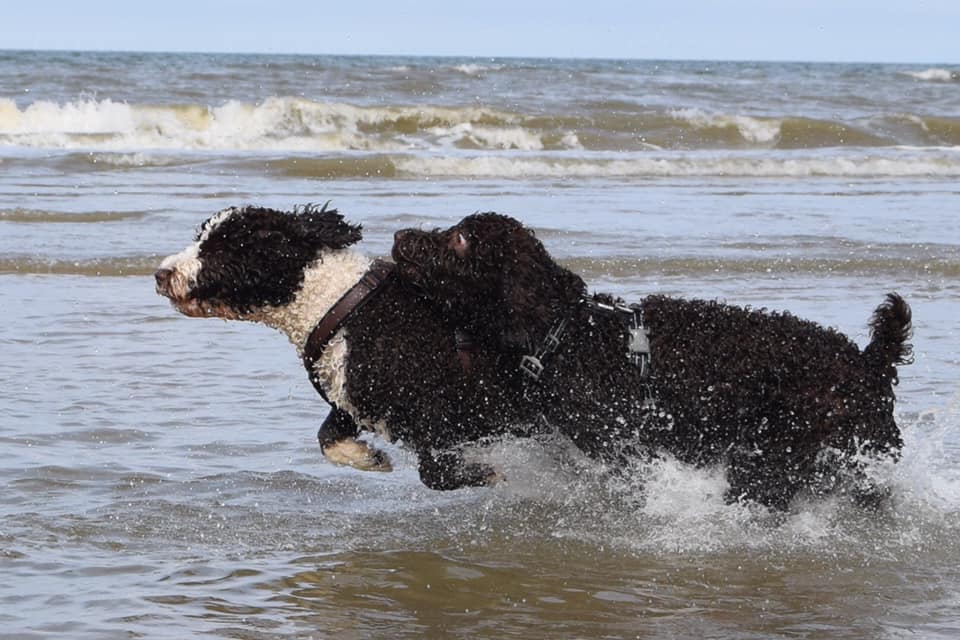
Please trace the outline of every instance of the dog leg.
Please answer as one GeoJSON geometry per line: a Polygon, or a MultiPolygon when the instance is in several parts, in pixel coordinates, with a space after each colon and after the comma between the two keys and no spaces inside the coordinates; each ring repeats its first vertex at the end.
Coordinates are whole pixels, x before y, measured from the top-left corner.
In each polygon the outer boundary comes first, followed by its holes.
{"type": "Polygon", "coordinates": [[[583,399],[575,403],[569,399],[559,400],[551,402],[552,407],[563,408],[564,412],[550,411],[545,418],[548,424],[555,425],[560,432],[571,440],[575,446],[590,458],[610,465],[615,469],[621,469],[631,461],[649,456],[650,450],[631,434],[630,425],[643,425],[642,418],[636,415],[620,416],[620,412],[612,410],[593,400],[583,399]]]}
{"type": "Polygon", "coordinates": [[[450,451],[423,450],[418,452],[419,458],[419,472],[421,480],[427,487],[437,490],[452,490],[469,486],[485,486],[495,484],[504,478],[490,466],[476,463],[466,463],[459,451],[450,451]]]}
{"type": "Polygon", "coordinates": [[[747,501],[753,501],[775,510],[786,511],[792,499],[804,486],[803,479],[807,476],[801,472],[810,461],[798,452],[793,455],[773,455],[769,452],[761,452],[756,444],[745,447],[738,447],[731,451],[728,458],[727,477],[729,485],[725,498],[728,503],[747,501]]]}
{"type": "Polygon", "coordinates": [[[892,498],[892,492],[890,487],[878,484],[867,474],[862,461],[848,458],[840,461],[833,461],[837,464],[833,471],[835,477],[839,479],[834,489],[849,494],[856,505],[861,508],[870,511],[879,512],[885,507],[889,505],[892,498]]]}
{"type": "Polygon", "coordinates": [[[392,464],[387,454],[357,439],[359,427],[349,414],[336,407],[332,407],[329,414],[320,428],[317,435],[321,450],[326,458],[334,464],[354,467],[361,470],[387,472],[392,471],[392,464]]]}

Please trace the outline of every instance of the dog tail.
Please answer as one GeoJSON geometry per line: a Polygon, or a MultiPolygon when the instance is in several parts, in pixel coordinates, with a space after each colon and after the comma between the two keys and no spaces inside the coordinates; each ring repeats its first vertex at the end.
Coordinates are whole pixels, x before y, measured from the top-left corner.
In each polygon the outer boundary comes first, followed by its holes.
{"type": "Polygon", "coordinates": [[[871,341],[863,353],[865,359],[874,367],[886,369],[892,366],[912,363],[912,345],[907,343],[912,333],[912,313],[910,307],[898,293],[889,293],[883,303],[877,307],[870,322],[871,341]]]}

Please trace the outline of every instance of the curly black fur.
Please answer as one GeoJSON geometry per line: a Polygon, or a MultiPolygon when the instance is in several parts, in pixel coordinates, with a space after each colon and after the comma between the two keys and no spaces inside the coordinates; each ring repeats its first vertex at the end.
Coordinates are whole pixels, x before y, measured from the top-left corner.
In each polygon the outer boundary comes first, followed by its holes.
{"type": "MultiPolygon", "coordinates": [[[[900,295],[891,292],[884,303],[878,307],[870,324],[872,341],[864,351],[864,357],[872,362],[877,367],[893,367],[898,364],[910,364],[912,360],[912,345],[907,343],[911,335],[912,319],[911,309],[900,295]]],[[[895,379],[895,371],[890,374],[895,379]]]]}
{"type": "Polygon", "coordinates": [[[496,213],[480,213],[467,218],[448,230],[429,233],[407,230],[397,232],[393,255],[409,280],[429,293],[431,298],[444,304],[447,316],[462,328],[479,337],[503,342],[505,346],[530,347],[544,335],[559,311],[577,303],[586,294],[586,286],[580,277],[565,269],[558,268],[536,236],[516,220],[496,213]],[[458,253],[462,249],[470,252],[470,260],[465,260],[458,253]],[[486,308],[498,310],[492,313],[477,312],[486,308]]]}
{"type": "Polygon", "coordinates": [[[350,395],[363,419],[389,421],[392,435],[417,450],[425,482],[431,487],[447,489],[466,484],[483,484],[492,470],[474,466],[464,472],[454,454],[463,444],[523,428],[524,417],[517,412],[517,388],[508,386],[498,372],[507,367],[495,357],[485,359],[469,379],[456,357],[453,331],[418,292],[396,278],[384,287],[348,321],[350,356],[347,363],[347,382],[350,395]],[[438,480],[432,472],[435,465],[447,468],[438,480]],[[463,477],[474,477],[473,481],[463,482],[463,477]]]}
{"type": "Polygon", "coordinates": [[[245,207],[242,215],[231,215],[215,226],[208,219],[198,231],[197,240],[206,235],[198,253],[205,267],[198,275],[195,297],[225,304],[242,313],[267,305],[281,306],[290,302],[302,284],[304,268],[324,249],[341,249],[361,240],[361,226],[348,224],[336,210],[308,205],[296,209],[293,214],[279,215],[275,210],[259,207],[245,207]]]}
{"type": "Polygon", "coordinates": [[[800,489],[825,485],[841,466],[855,467],[852,456],[832,456],[829,452],[895,454],[903,444],[893,417],[895,367],[909,354],[910,312],[904,300],[892,293],[877,310],[871,323],[873,340],[863,353],[844,335],[788,314],[746,309],[713,302],[649,296],[639,304],[649,333],[653,373],[646,381],[625,357],[627,336],[622,320],[583,304],[583,281],[553,261],[533,234],[513,218],[489,213],[470,216],[446,231],[397,231],[393,252],[403,277],[429,296],[449,323],[478,335],[482,353],[515,364],[560,316],[569,319],[567,336],[537,385],[529,386],[524,398],[541,409],[546,417],[591,455],[610,460],[663,450],[693,464],[727,463],[730,500],[750,499],[783,509],[800,489]],[[653,395],[654,405],[645,404],[645,386],[653,395]]]}

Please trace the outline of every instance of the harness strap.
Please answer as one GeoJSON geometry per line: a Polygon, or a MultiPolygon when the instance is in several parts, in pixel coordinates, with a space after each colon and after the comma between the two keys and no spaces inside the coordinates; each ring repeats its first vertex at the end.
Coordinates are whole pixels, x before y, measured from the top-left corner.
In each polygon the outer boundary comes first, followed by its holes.
{"type": "Polygon", "coordinates": [[[538,381],[544,369],[543,360],[546,356],[556,351],[559,346],[565,332],[568,320],[567,318],[562,318],[556,321],[546,335],[541,345],[534,354],[524,355],[521,360],[520,369],[526,376],[534,381],[538,381]]]}
{"type": "Polygon", "coordinates": [[[619,314],[621,318],[625,320],[627,325],[629,336],[626,355],[631,364],[640,369],[641,377],[646,378],[650,372],[650,350],[648,332],[643,323],[642,307],[638,304],[625,305],[621,303],[608,304],[590,300],[586,303],[593,308],[605,312],[619,314]]]}
{"type": "MultiPolygon", "coordinates": [[[[581,302],[594,311],[616,314],[626,322],[629,335],[626,353],[627,360],[639,369],[641,378],[647,378],[650,374],[650,351],[648,333],[643,323],[642,309],[639,304],[626,305],[619,303],[608,304],[591,299],[585,299],[581,302]]],[[[547,334],[538,349],[532,354],[523,356],[519,368],[525,376],[535,382],[539,381],[544,369],[543,359],[558,349],[567,328],[568,318],[564,317],[556,321],[547,334]]]]}
{"type": "Polygon", "coordinates": [[[321,356],[330,339],[351,315],[355,313],[391,276],[395,270],[395,264],[381,259],[376,259],[357,283],[352,287],[321,317],[308,337],[304,347],[302,359],[311,383],[318,392],[328,403],[330,402],[313,367],[321,356]]]}

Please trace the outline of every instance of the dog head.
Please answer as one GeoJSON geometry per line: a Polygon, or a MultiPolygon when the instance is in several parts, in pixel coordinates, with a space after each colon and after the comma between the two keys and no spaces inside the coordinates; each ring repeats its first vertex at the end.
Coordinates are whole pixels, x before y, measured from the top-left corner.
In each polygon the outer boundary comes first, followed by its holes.
{"type": "Polygon", "coordinates": [[[240,319],[257,310],[270,306],[282,306],[292,301],[302,284],[306,267],[317,259],[322,251],[342,249],[361,239],[361,226],[347,224],[335,210],[307,205],[288,213],[266,208],[250,206],[226,208],[208,219],[199,228],[194,243],[179,253],[164,259],[155,274],[157,293],[170,299],[175,309],[188,316],[240,319]]]}
{"type": "Polygon", "coordinates": [[[585,285],[581,278],[555,262],[532,231],[513,218],[495,213],[479,213],[467,217],[448,229],[428,231],[407,229],[396,232],[392,253],[402,277],[416,286],[437,303],[452,322],[478,336],[491,337],[507,347],[527,348],[542,339],[563,308],[580,302],[585,293],[585,285]]]}

